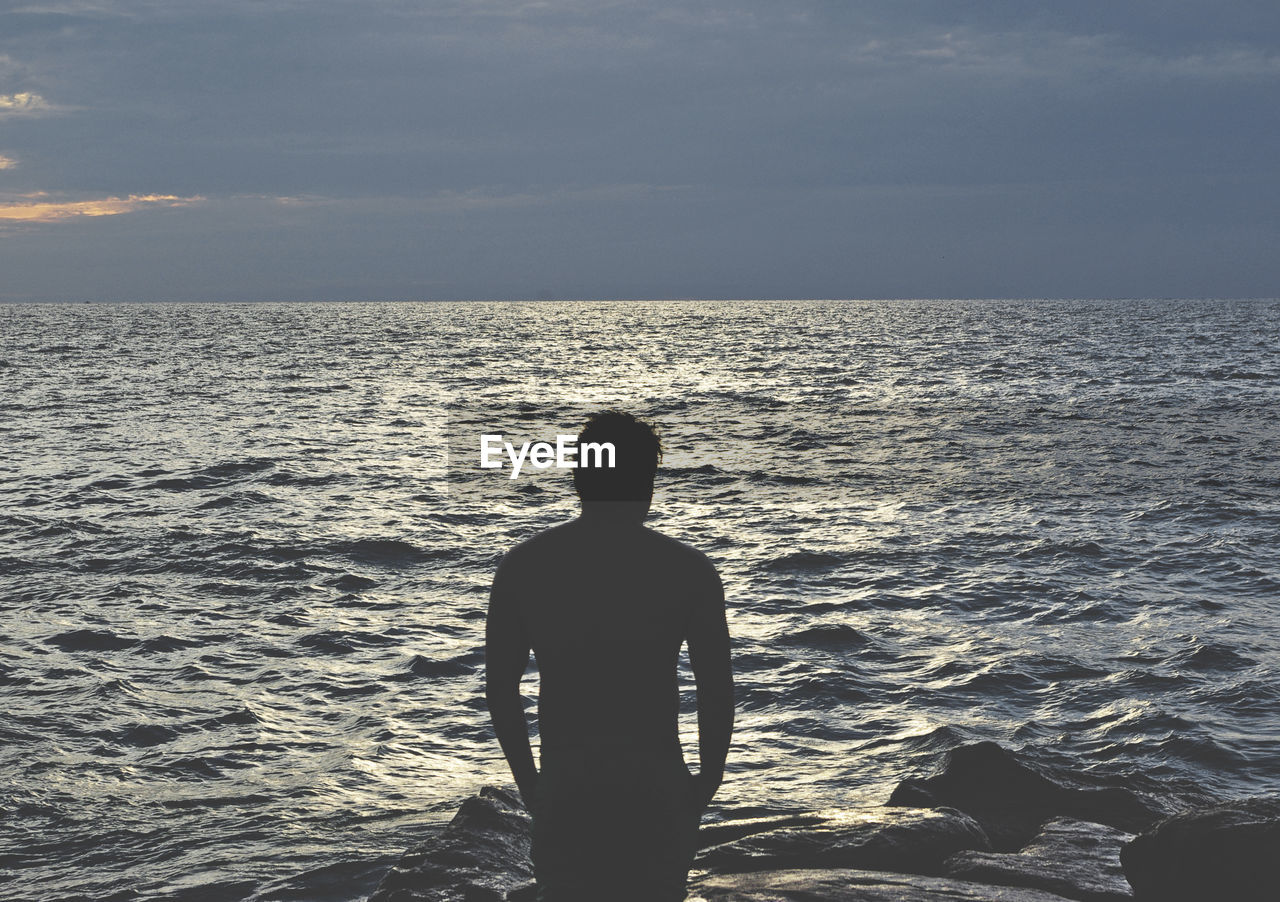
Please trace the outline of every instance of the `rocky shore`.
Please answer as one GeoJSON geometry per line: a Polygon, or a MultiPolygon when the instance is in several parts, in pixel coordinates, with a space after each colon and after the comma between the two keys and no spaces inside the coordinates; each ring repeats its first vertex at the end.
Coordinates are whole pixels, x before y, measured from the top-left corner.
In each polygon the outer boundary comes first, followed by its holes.
{"type": "MultiPolygon", "coordinates": [[[[731,820],[703,826],[690,889],[690,902],[860,902],[878,900],[901,902],[1063,902],[1153,902],[1250,902],[1280,898],[1280,797],[1221,803],[1204,797],[1158,797],[1091,781],[1079,775],[1048,771],[993,743],[977,743],[946,752],[934,776],[900,783],[884,807],[819,810],[778,817],[731,820]]],[[[529,857],[529,817],[514,791],[488,786],[464,803],[444,831],[405,854],[385,877],[368,902],[531,902],[535,894],[529,857]]]]}

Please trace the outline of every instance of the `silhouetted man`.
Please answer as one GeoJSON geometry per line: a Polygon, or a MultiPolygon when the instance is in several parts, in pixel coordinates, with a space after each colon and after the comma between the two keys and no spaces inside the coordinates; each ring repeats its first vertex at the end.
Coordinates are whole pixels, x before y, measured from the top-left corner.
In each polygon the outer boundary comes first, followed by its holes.
{"type": "Polygon", "coordinates": [[[533,820],[533,858],[540,902],[623,900],[654,902],[686,899],[685,883],[696,847],[698,820],[721,782],[733,723],[732,681],[722,585],[713,565],[701,553],[645,527],[662,446],[650,426],[624,413],[608,412],[593,415],[579,437],[579,449],[592,441],[614,445],[616,466],[578,466],[573,476],[583,510],[577,519],[537,535],[508,552],[500,564],[491,590],[486,637],[487,700],[497,736],[533,820]],[[677,655],[686,640],[697,686],[700,770],[694,777],[685,766],[678,736],[677,655]],[[532,648],[539,670],[540,772],[535,765],[518,685],[532,648]]]}

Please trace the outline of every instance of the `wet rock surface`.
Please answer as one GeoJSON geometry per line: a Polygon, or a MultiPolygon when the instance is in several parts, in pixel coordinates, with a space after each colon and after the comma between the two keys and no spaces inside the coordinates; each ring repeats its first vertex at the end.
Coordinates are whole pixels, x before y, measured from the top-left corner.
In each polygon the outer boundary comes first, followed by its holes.
{"type": "Polygon", "coordinates": [[[524,898],[531,891],[533,876],[530,855],[530,818],[517,794],[504,788],[485,786],[479,794],[466,800],[442,832],[409,851],[386,875],[370,898],[368,902],[500,902],[524,898]]]}
{"type": "Polygon", "coordinates": [[[939,874],[944,859],[960,850],[990,850],[987,836],[971,817],[950,809],[871,808],[867,809],[832,809],[811,814],[805,824],[774,826],[767,822],[726,823],[703,831],[703,846],[716,829],[723,832],[757,826],[751,834],[704,849],[695,863],[697,869],[718,873],[805,868],[856,868],[939,874]]]}
{"type": "Polygon", "coordinates": [[[1120,852],[1122,846],[1134,838],[1133,834],[1108,826],[1066,818],[1056,818],[1046,822],[1039,834],[1018,853],[960,852],[946,860],[944,871],[948,877],[983,883],[1044,889],[1081,902],[1122,902],[1133,898],[1131,888],[1121,867],[1120,852]]]}
{"type": "Polygon", "coordinates": [[[837,869],[829,870],[797,869],[709,877],[697,883],[690,895],[690,902],[1064,902],[1064,897],[1036,889],[992,886],[958,880],[863,870],[837,869]]]}
{"type": "MultiPolygon", "coordinates": [[[[1067,899],[1083,902],[1271,901],[1280,885],[1280,797],[1205,806],[1165,820],[1135,839],[1131,834],[1155,822],[1165,804],[1124,788],[1086,785],[1082,780],[1047,772],[990,742],[953,749],[935,776],[900,783],[887,807],[834,809],[731,820],[702,826],[689,899],[711,902],[839,902],[846,900],[1044,902],[1067,899]]],[[[368,902],[527,902],[535,897],[530,856],[530,819],[515,791],[487,786],[463,804],[444,830],[406,853],[382,881],[368,902]]]]}
{"type": "Polygon", "coordinates": [[[996,851],[1015,851],[1031,840],[1045,821],[1062,815],[1138,833],[1174,811],[1168,803],[1119,786],[1087,785],[1081,776],[1056,773],[1034,765],[991,741],[954,748],[945,754],[940,772],[928,778],[903,780],[888,800],[890,806],[953,807],[970,815],[983,827],[996,851]]]}
{"type": "Polygon", "coordinates": [[[1123,867],[1138,902],[1188,902],[1206,900],[1230,900],[1234,902],[1259,902],[1280,899],[1280,796],[1233,801],[1172,816],[1131,841],[1121,852],[1123,867]]]}
{"type": "Polygon", "coordinates": [[[705,848],[731,842],[740,838],[777,829],[814,826],[824,823],[826,817],[822,811],[806,813],[734,819],[716,823],[704,824],[699,829],[699,848],[705,848]]]}

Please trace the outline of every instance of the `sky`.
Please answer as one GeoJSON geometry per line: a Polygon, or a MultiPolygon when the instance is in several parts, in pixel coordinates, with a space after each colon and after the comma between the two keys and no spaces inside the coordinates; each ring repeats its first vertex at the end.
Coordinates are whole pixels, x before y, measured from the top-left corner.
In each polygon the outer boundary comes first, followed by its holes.
{"type": "Polygon", "coordinates": [[[737,2],[446,0],[0,0],[0,300],[355,300],[585,298],[1268,297],[1280,296],[1280,4],[1272,0],[741,0],[737,2]]]}

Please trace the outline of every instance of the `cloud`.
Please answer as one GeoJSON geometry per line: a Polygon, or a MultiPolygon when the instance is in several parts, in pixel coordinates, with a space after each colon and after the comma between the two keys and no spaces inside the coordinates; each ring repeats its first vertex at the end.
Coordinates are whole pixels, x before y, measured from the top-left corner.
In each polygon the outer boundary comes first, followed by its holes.
{"type": "Polygon", "coordinates": [[[190,205],[205,200],[201,196],[182,197],[171,195],[129,195],[125,197],[110,197],[98,199],[67,201],[45,200],[46,194],[37,193],[24,196],[17,201],[0,202],[0,221],[33,222],[50,222],[80,217],[98,217],[119,215],[156,207],[170,208],[190,205]]]}
{"type": "Polygon", "coordinates": [[[1003,73],[1014,79],[1038,74],[1072,81],[1101,77],[1219,81],[1280,78],[1280,53],[1241,46],[1221,46],[1183,53],[1169,48],[1157,53],[1127,44],[1119,36],[1037,31],[986,33],[962,27],[940,33],[927,31],[866,40],[845,53],[845,58],[854,65],[894,67],[928,77],[941,68],[950,78],[963,72],[1003,73]]]}
{"type": "Polygon", "coordinates": [[[18,164],[16,159],[0,153],[0,170],[11,169],[15,168],[18,164]]]}
{"type": "Polygon", "coordinates": [[[298,272],[324,280],[323,296],[491,297],[542,290],[579,296],[883,293],[956,294],[1274,293],[1280,272],[1275,253],[1278,136],[1272,107],[1280,80],[1280,6],[1275,0],[1031,3],[1020,0],[791,0],[432,0],[365,0],[228,0],[214,5],[155,0],[14,0],[0,7],[0,143],[18,166],[0,170],[0,231],[0,267],[7,291],[42,297],[106,294],[170,297],[176,284],[195,297],[303,296],[298,272]],[[70,218],[140,212],[110,228],[66,225],[70,218]],[[174,216],[144,214],[199,197],[208,199],[174,216]],[[109,286],[98,263],[109,258],[119,271],[109,286]],[[144,200],[138,190],[158,187],[167,197],[144,200]]]}
{"type": "Polygon", "coordinates": [[[9,94],[0,94],[0,115],[27,115],[50,111],[54,108],[40,95],[32,92],[20,92],[9,94]]]}

